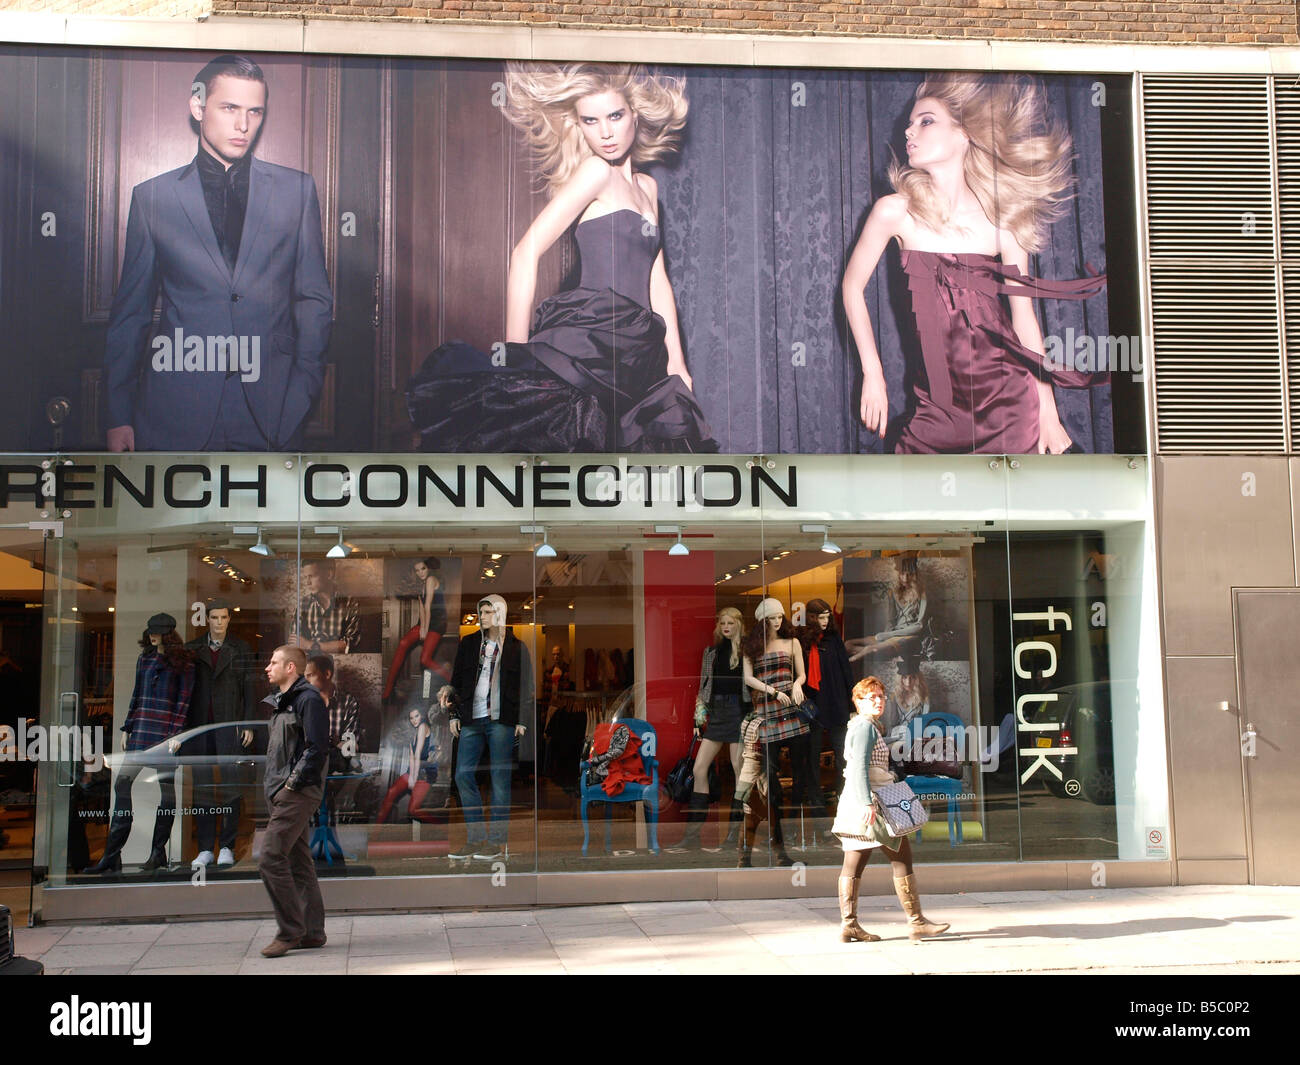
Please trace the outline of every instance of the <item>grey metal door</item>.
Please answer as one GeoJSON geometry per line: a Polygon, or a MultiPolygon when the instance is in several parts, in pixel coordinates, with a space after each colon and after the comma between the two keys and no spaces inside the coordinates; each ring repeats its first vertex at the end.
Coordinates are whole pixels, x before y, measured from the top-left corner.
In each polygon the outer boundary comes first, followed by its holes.
{"type": "Polygon", "coordinates": [[[1257,884],[1300,884],[1300,722],[1300,595],[1300,589],[1240,590],[1234,591],[1243,765],[1249,837],[1250,882],[1257,884]]]}

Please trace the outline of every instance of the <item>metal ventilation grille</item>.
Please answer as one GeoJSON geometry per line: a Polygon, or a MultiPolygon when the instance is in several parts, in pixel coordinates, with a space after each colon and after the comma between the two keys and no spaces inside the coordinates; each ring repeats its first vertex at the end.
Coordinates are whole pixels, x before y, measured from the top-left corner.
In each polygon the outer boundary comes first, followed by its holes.
{"type": "MultiPolygon", "coordinates": [[[[1157,446],[1162,452],[1286,452],[1288,441],[1281,316],[1278,299],[1277,224],[1270,86],[1266,77],[1153,76],[1142,80],[1142,111],[1146,168],[1157,446]]],[[[1300,96],[1296,96],[1296,160],[1300,163],[1300,96]]],[[[1292,219],[1300,224],[1300,200],[1292,219]]]]}
{"type": "Polygon", "coordinates": [[[1300,88],[1289,78],[1275,79],[1275,102],[1279,206],[1282,257],[1287,260],[1300,261],[1300,88]]]}
{"type": "Polygon", "coordinates": [[[1295,441],[1300,440],[1300,264],[1287,264],[1282,269],[1285,349],[1287,356],[1287,379],[1289,395],[1289,411],[1292,439],[1292,451],[1296,446],[1295,441]]]}
{"type": "Polygon", "coordinates": [[[1155,76],[1143,78],[1143,119],[1147,173],[1150,252],[1152,257],[1272,258],[1274,254],[1268,87],[1264,77],[1155,76]]]}
{"type": "Polygon", "coordinates": [[[1290,77],[1274,80],[1281,255],[1283,262],[1283,307],[1292,446],[1300,439],[1300,89],[1290,77]]]}
{"type": "Polygon", "coordinates": [[[1161,451],[1210,453],[1249,452],[1280,452],[1286,449],[1275,268],[1268,263],[1246,265],[1166,264],[1151,262],[1151,285],[1155,340],[1155,375],[1158,442],[1161,451]]]}

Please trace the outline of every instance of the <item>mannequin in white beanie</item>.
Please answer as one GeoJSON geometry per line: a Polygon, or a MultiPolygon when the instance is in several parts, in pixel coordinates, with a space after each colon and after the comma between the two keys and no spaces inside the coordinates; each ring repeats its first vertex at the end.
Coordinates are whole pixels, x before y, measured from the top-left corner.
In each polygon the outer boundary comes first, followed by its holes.
{"type": "Polygon", "coordinates": [[[451,682],[439,692],[439,703],[449,711],[451,734],[457,741],[455,779],[464,813],[467,841],[462,848],[453,847],[449,858],[491,861],[503,858],[508,840],[511,777],[514,743],[524,735],[533,715],[533,673],[529,651],[506,625],[507,605],[502,597],[493,593],[478,602],[479,631],[459,641],[451,682]],[[485,824],[476,776],[485,751],[488,755],[492,794],[490,820],[485,824]]]}
{"type": "Polygon", "coordinates": [[[803,786],[797,789],[803,795],[811,794],[803,778],[808,762],[809,725],[796,708],[804,702],[803,686],[805,675],[802,648],[786,618],[783,605],[776,598],[765,598],[755,611],[756,624],[744,642],[743,683],[753,691],[754,712],[743,722],[741,732],[745,760],[742,766],[742,781],[758,776],[756,761],[765,767],[766,788],[754,787],[745,799],[746,819],[740,843],[738,865],[745,868],[751,864],[751,853],[758,824],[767,815],[771,829],[771,850],[777,865],[793,865],[785,849],[780,816],[782,798],[778,767],[779,748],[789,746],[792,764],[803,786]]]}

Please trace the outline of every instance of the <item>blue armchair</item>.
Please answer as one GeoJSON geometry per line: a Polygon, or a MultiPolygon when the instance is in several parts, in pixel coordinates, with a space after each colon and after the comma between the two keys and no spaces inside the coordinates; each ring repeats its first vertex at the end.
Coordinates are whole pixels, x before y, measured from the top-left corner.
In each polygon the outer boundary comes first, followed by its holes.
{"type": "Polygon", "coordinates": [[[659,854],[657,834],[659,779],[655,728],[649,722],[634,718],[620,718],[617,723],[628,727],[641,741],[639,750],[646,773],[651,777],[650,782],[645,784],[627,783],[622,792],[616,795],[607,795],[600,784],[589,785],[585,777],[591,761],[583,760],[579,765],[580,807],[584,831],[583,855],[588,854],[589,838],[588,806],[591,802],[605,803],[605,849],[608,854],[611,850],[611,828],[612,804],[641,802],[645,803],[649,848],[652,854],[659,854]]]}
{"type": "MultiPolygon", "coordinates": [[[[943,795],[947,796],[947,809],[950,846],[956,846],[963,841],[962,825],[959,808],[959,796],[963,793],[964,781],[942,776],[914,775],[906,777],[906,782],[918,796],[943,795]]],[[[919,737],[923,741],[928,738],[943,736],[947,750],[947,742],[952,733],[959,731],[963,728],[960,718],[952,713],[933,712],[921,715],[919,737]]]]}

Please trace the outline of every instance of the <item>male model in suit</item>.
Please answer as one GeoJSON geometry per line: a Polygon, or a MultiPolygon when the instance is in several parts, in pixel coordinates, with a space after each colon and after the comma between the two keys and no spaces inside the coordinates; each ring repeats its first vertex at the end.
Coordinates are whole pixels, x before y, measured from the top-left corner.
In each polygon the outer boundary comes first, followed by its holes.
{"type": "Polygon", "coordinates": [[[204,811],[196,816],[198,854],[191,864],[195,868],[213,864],[216,839],[216,809],[223,809],[218,868],[234,865],[243,793],[253,785],[253,774],[238,762],[251,759],[254,735],[246,723],[240,728],[234,723],[258,719],[254,687],[255,666],[250,645],[228,633],[232,610],[227,600],[212,600],[207,608],[208,632],[185,645],[194,653],[196,671],[194,691],[191,702],[191,727],[214,726],[202,734],[194,754],[213,756],[219,760],[221,785],[215,783],[214,764],[196,764],[193,768],[196,806],[204,811]]]}
{"type": "Polygon", "coordinates": [[[108,327],[105,360],[109,451],[148,450],[211,451],[292,449],[320,389],[334,303],[325,270],[319,203],[311,175],[255,159],[252,152],[265,117],[268,93],[262,69],[244,56],[221,55],[204,67],[194,81],[189,110],[198,128],[198,153],[188,165],[143,182],[133,190],[121,274],[108,327]],[[151,316],[161,295],[161,318],[155,331],[151,316]]]}

